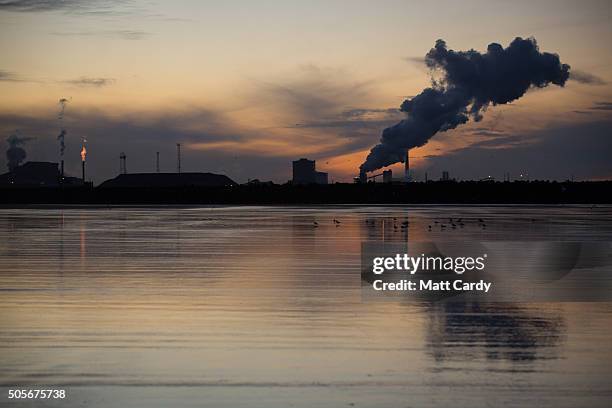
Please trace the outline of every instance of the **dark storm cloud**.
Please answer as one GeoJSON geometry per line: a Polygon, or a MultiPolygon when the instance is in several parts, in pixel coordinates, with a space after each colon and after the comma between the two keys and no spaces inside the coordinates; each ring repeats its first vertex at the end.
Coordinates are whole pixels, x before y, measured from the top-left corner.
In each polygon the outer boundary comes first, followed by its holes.
{"type": "Polygon", "coordinates": [[[610,140],[610,132],[612,121],[596,121],[593,122],[551,127],[534,132],[503,137],[489,141],[481,141],[464,148],[436,156],[429,157],[423,170],[428,172],[430,178],[436,178],[443,170],[451,172],[451,176],[463,179],[477,179],[490,175],[502,179],[504,173],[510,172],[513,177],[521,173],[528,173],[531,179],[553,179],[564,180],[574,176],[578,179],[612,178],[612,165],[609,159],[612,155],[612,144],[610,140]]]}
{"type": "Polygon", "coordinates": [[[102,87],[106,86],[111,85],[116,81],[112,78],[105,78],[85,77],[81,77],[77,79],[63,81],[64,83],[76,86],[83,87],[102,87]]]}
{"type": "Polygon", "coordinates": [[[563,86],[569,77],[569,66],[561,63],[558,55],[540,51],[534,38],[524,39],[517,37],[505,50],[500,44],[492,43],[484,54],[474,50],[464,51],[449,50],[444,40],[438,40],[425,57],[426,64],[432,71],[443,76],[438,79],[432,78],[432,85],[413,98],[405,100],[399,109],[406,114],[406,119],[384,130],[379,144],[372,148],[366,160],[360,167],[362,171],[372,171],[399,162],[403,161],[407,149],[422,146],[437,133],[449,130],[466,123],[471,119],[480,121],[484,112],[490,105],[507,104],[521,97],[531,88],[542,88],[552,84],[563,86]]]}
{"type": "Polygon", "coordinates": [[[580,70],[572,69],[569,79],[583,84],[594,85],[604,85],[607,83],[603,79],[595,75],[580,70]]]}

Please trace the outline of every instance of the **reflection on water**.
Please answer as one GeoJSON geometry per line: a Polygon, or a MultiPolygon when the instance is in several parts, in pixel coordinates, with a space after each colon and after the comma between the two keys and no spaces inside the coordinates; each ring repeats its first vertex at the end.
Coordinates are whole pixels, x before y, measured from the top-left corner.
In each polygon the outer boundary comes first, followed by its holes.
{"type": "MultiPolygon", "coordinates": [[[[5,386],[59,385],[68,389],[69,399],[48,406],[262,406],[334,407],[341,406],[533,406],[608,406],[612,396],[609,380],[612,370],[612,306],[608,303],[453,303],[389,301],[362,302],[359,249],[362,241],[444,241],[448,242],[551,241],[612,242],[612,211],[608,208],[434,207],[413,208],[393,207],[213,207],[207,208],[0,209],[0,383],[5,386]]],[[[583,254],[582,267],[601,271],[601,261],[583,254]]],[[[0,406],[13,406],[3,397],[0,406]]]]}
{"type": "Polygon", "coordinates": [[[451,360],[466,361],[484,357],[491,360],[507,360],[513,362],[530,362],[537,360],[559,358],[560,346],[564,338],[566,327],[563,315],[557,308],[537,306],[494,303],[466,303],[436,303],[423,311],[429,316],[427,327],[427,342],[432,356],[438,361],[451,360]]]}

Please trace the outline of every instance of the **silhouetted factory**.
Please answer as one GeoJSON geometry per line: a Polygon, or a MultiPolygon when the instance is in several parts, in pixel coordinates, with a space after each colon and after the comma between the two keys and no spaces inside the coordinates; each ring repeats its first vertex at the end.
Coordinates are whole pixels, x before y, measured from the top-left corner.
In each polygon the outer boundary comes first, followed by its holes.
{"type": "Polygon", "coordinates": [[[49,187],[72,186],[83,186],[84,182],[81,178],[71,177],[63,175],[58,168],[58,163],[34,161],[30,161],[22,165],[17,166],[7,173],[0,175],[0,186],[9,187],[49,187]]]}
{"type": "Polygon", "coordinates": [[[328,173],[316,171],[316,164],[314,160],[309,160],[305,158],[302,158],[293,162],[293,173],[292,184],[296,185],[311,184],[328,184],[328,173]]]}
{"type": "Polygon", "coordinates": [[[368,176],[365,170],[361,169],[360,170],[359,176],[354,178],[354,183],[359,183],[376,182],[376,178],[382,176],[383,183],[392,183],[401,182],[408,183],[412,181],[412,176],[410,171],[409,158],[409,149],[407,149],[405,154],[404,161],[404,175],[403,179],[393,179],[391,169],[385,170],[380,173],[375,174],[368,176]]]}
{"type": "Polygon", "coordinates": [[[99,185],[100,188],[165,188],[188,187],[216,187],[233,186],[237,185],[233,180],[224,175],[209,173],[184,172],[182,173],[144,173],[122,174],[99,185]]]}

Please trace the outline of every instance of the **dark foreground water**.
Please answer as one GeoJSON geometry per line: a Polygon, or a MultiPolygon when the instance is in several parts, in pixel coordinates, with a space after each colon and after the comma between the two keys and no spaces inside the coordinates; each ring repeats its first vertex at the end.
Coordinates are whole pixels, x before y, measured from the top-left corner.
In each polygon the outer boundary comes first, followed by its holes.
{"type": "MultiPolygon", "coordinates": [[[[415,208],[391,207],[219,207],[197,208],[0,209],[0,406],[123,407],[429,407],[537,406],[542,407],[612,407],[612,304],[607,302],[477,303],[444,303],[395,299],[379,302],[364,301],[360,273],[360,246],[362,241],[444,240],[461,242],[506,240],[612,242],[612,210],[608,208],[435,207],[415,208]],[[66,388],[66,399],[31,402],[7,400],[8,389],[51,388],[66,388]],[[465,225],[454,229],[437,227],[434,221],[462,217],[465,225]]],[[[586,268],[612,274],[607,264],[586,262],[586,268]]],[[[516,268],[529,269],[530,262],[522,260],[516,268]]]]}

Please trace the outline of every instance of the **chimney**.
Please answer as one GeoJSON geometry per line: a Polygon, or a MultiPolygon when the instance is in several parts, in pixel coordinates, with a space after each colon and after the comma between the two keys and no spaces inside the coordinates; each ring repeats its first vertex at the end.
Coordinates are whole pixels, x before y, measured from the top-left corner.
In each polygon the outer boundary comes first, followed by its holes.
{"type": "Polygon", "coordinates": [[[367,183],[367,176],[365,170],[360,170],[359,177],[359,183],[367,183]]]}
{"type": "Polygon", "coordinates": [[[176,144],[177,148],[177,173],[180,174],[181,172],[181,144],[179,143],[176,144]]]}
{"type": "Polygon", "coordinates": [[[61,161],[61,165],[60,169],[61,173],[61,179],[63,182],[64,176],[64,160],[62,157],[61,161]]]}
{"type": "Polygon", "coordinates": [[[405,161],[405,181],[406,183],[410,182],[410,177],[409,158],[409,149],[406,150],[405,161]]]}
{"type": "Polygon", "coordinates": [[[84,184],[85,182],[85,162],[83,159],[82,164],[82,180],[84,184]]]}
{"type": "Polygon", "coordinates": [[[127,170],[126,155],[124,152],[121,152],[119,157],[120,159],[120,174],[127,174],[127,170]]]}

